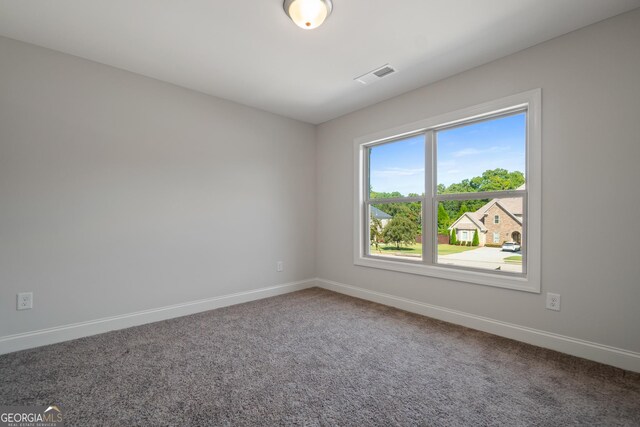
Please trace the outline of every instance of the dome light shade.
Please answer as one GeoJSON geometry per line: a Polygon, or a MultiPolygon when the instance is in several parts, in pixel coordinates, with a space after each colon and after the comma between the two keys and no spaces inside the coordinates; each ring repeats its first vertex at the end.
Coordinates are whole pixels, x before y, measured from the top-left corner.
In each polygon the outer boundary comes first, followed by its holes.
{"type": "Polygon", "coordinates": [[[331,0],[285,0],[283,6],[286,13],[298,27],[305,29],[313,29],[319,27],[331,13],[333,6],[331,0]]]}

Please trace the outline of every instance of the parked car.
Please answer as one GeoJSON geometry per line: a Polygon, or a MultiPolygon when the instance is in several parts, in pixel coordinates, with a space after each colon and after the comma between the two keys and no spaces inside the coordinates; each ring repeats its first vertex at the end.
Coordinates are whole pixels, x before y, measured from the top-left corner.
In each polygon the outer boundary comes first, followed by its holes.
{"type": "Polygon", "coordinates": [[[502,251],[507,251],[516,252],[520,251],[521,247],[519,243],[513,242],[505,242],[502,246],[502,251]]]}

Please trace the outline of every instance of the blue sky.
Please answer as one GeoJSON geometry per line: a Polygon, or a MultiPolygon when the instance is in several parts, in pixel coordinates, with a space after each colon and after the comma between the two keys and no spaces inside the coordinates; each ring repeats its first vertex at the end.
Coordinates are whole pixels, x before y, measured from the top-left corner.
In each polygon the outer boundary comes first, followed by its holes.
{"type": "MultiPolygon", "coordinates": [[[[447,186],[480,175],[486,170],[500,168],[525,172],[525,149],[526,115],[522,113],[513,116],[503,117],[470,125],[437,132],[438,170],[438,182],[447,186]]],[[[371,185],[374,191],[383,192],[399,191],[404,195],[411,193],[423,194],[424,190],[424,136],[420,135],[395,142],[374,147],[371,151],[371,185]]]]}
{"type": "Polygon", "coordinates": [[[373,191],[382,192],[400,191],[404,196],[410,193],[424,194],[424,162],[425,156],[424,145],[424,135],[419,135],[391,143],[383,144],[372,148],[370,158],[370,183],[373,191]]]}

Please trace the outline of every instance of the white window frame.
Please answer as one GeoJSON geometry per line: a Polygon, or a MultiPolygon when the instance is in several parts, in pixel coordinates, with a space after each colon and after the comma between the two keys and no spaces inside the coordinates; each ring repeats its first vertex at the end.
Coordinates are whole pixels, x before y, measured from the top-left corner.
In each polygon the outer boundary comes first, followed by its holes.
{"type": "Polygon", "coordinates": [[[499,245],[500,241],[500,233],[498,232],[493,232],[493,242],[494,244],[498,243],[499,245]]]}
{"type": "Polygon", "coordinates": [[[494,224],[500,224],[500,216],[498,215],[494,215],[494,224]]]}
{"type": "MultiPolygon", "coordinates": [[[[541,288],[541,111],[542,92],[540,88],[529,91],[378,132],[355,139],[354,144],[354,219],[353,252],[355,265],[497,287],[539,293],[541,288]],[[455,266],[436,264],[437,244],[434,220],[437,216],[437,203],[443,195],[436,197],[434,183],[437,176],[435,145],[433,139],[434,130],[527,110],[526,145],[526,189],[492,192],[445,195],[451,199],[479,198],[506,197],[523,197],[525,212],[522,233],[526,246],[522,248],[523,258],[523,273],[494,272],[455,266]],[[367,153],[369,148],[376,145],[409,137],[418,134],[425,134],[425,197],[417,199],[423,204],[423,259],[419,261],[397,260],[390,257],[372,256],[368,254],[369,236],[368,212],[369,196],[367,153]]],[[[375,199],[378,203],[413,201],[402,198],[397,200],[375,199]]]]}

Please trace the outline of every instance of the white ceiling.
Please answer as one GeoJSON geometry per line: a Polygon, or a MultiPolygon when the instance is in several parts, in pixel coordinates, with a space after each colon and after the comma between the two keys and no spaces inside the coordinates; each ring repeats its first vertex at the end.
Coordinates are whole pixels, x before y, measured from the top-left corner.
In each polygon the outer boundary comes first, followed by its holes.
{"type": "Polygon", "coordinates": [[[279,0],[0,0],[0,35],[54,49],[307,122],[317,124],[501,57],[603,19],[640,7],[639,0],[334,0],[334,11],[322,27],[309,31],[297,28],[285,14],[279,0]],[[363,86],[352,79],[386,63],[394,65],[399,71],[370,86],[363,86]]]}

